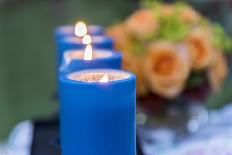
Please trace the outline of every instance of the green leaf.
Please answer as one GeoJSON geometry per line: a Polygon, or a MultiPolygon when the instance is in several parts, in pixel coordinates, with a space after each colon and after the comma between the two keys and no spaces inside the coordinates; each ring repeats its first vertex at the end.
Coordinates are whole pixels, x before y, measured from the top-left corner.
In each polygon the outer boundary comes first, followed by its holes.
{"type": "Polygon", "coordinates": [[[171,16],[167,16],[169,17],[161,16],[159,17],[160,25],[160,29],[158,35],[155,36],[155,37],[160,39],[164,39],[176,42],[183,40],[190,31],[190,30],[189,26],[185,24],[175,15],[171,16]]]}
{"type": "Polygon", "coordinates": [[[214,45],[216,48],[224,50],[226,52],[232,52],[232,41],[231,37],[227,35],[221,25],[217,24],[214,24],[213,27],[213,39],[212,41],[214,45]]]}

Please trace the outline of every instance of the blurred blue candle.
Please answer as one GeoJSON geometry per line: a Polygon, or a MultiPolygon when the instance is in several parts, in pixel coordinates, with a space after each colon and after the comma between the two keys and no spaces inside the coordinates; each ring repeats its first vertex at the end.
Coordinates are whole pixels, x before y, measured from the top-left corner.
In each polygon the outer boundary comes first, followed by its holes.
{"type": "MultiPolygon", "coordinates": [[[[82,43],[82,38],[74,37],[65,37],[61,39],[60,39],[57,44],[58,60],[58,67],[61,63],[61,62],[64,52],[68,50],[77,49],[81,49],[85,48],[86,45],[82,43]]],[[[104,36],[92,36],[92,45],[94,49],[112,49],[113,47],[113,42],[111,38],[104,36]]]]}
{"type": "Polygon", "coordinates": [[[68,73],[85,69],[101,68],[120,69],[121,67],[122,56],[120,52],[115,52],[111,50],[101,49],[94,49],[94,51],[91,47],[91,45],[87,45],[87,46],[84,52],[84,50],[70,50],[65,52],[63,56],[62,63],[60,66],[59,70],[59,74],[64,73],[68,73]]]}
{"type": "Polygon", "coordinates": [[[91,36],[92,38],[92,45],[96,48],[110,49],[113,48],[113,42],[111,38],[104,36],[104,30],[102,27],[98,26],[87,26],[84,22],[80,21],[74,26],[66,26],[58,28],[55,31],[55,38],[57,50],[57,63],[58,67],[59,67],[64,51],[72,49],[81,49],[85,47],[85,46],[82,41],[83,37],[84,37],[87,35],[91,36]]]}
{"type": "MultiPolygon", "coordinates": [[[[61,26],[55,29],[55,39],[58,40],[64,37],[71,36],[75,36],[75,25],[64,25],[66,26],[61,26]]],[[[103,35],[105,34],[104,29],[103,27],[96,25],[89,25],[91,26],[87,26],[88,35],[89,33],[92,36],[103,35]]]]}
{"type": "Polygon", "coordinates": [[[69,74],[62,74],[59,79],[60,85],[59,91],[61,99],[61,137],[62,155],[136,155],[135,124],[136,94],[135,77],[133,74],[119,70],[105,69],[95,69],[93,70],[87,70],[76,72],[69,74]]]}

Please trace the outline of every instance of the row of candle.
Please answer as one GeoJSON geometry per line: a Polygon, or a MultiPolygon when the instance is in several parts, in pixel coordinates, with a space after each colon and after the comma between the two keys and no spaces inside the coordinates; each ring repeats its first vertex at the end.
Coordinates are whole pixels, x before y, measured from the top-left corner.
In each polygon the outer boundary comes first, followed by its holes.
{"type": "Polygon", "coordinates": [[[120,53],[113,50],[113,44],[112,39],[104,35],[104,29],[99,26],[86,26],[83,22],[79,22],[74,26],[63,26],[56,29],[55,34],[55,39],[57,46],[57,70],[59,77],[59,89],[61,108],[61,114],[60,118],[61,128],[61,139],[62,155],[120,155],[135,155],[135,105],[136,99],[135,92],[135,75],[121,70],[121,61],[122,57],[120,53]]]}

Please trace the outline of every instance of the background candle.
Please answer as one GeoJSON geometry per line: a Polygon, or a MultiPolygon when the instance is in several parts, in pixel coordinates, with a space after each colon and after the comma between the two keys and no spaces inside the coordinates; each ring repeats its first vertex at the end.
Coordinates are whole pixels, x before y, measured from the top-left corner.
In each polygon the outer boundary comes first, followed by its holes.
{"type": "Polygon", "coordinates": [[[120,69],[121,67],[122,56],[120,52],[115,52],[111,50],[97,49],[92,52],[93,56],[92,60],[84,60],[84,51],[78,50],[70,50],[65,52],[63,57],[62,64],[59,70],[60,73],[68,73],[85,69],[101,68],[120,69]]]}
{"type": "MultiPolygon", "coordinates": [[[[74,31],[75,33],[75,25],[65,25],[67,26],[62,26],[57,28],[55,31],[55,39],[58,40],[63,38],[64,37],[71,36],[75,36],[74,31]]],[[[104,35],[105,34],[104,29],[103,27],[96,25],[89,25],[91,26],[87,26],[88,31],[88,35],[89,34],[92,36],[100,35],[104,35]]]]}
{"type": "MultiPolygon", "coordinates": [[[[58,67],[61,63],[62,57],[63,57],[63,53],[68,50],[74,49],[78,49],[77,50],[85,48],[86,45],[82,43],[82,38],[74,37],[66,37],[64,38],[59,40],[57,45],[58,59],[58,67]]],[[[92,36],[92,44],[94,49],[112,49],[113,47],[113,42],[111,38],[104,36],[92,36]]]]}
{"type": "Polygon", "coordinates": [[[94,70],[87,70],[73,73],[68,75],[62,74],[59,79],[60,83],[61,111],[61,137],[62,155],[135,155],[135,109],[136,103],[135,77],[133,74],[118,70],[102,69],[96,69],[94,70]],[[102,77],[107,75],[108,79],[102,80],[102,77]]]}

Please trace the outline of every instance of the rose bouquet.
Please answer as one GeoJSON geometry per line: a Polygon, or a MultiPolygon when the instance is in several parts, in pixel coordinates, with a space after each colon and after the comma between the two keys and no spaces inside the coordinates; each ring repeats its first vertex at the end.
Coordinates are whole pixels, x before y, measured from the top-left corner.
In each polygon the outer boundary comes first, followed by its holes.
{"type": "Polygon", "coordinates": [[[199,87],[206,83],[210,86],[210,90],[217,91],[223,83],[228,73],[227,64],[224,54],[232,49],[232,43],[231,39],[224,31],[220,25],[211,23],[211,22],[187,4],[178,2],[176,3],[168,4],[160,2],[148,1],[143,1],[140,9],[136,11],[123,21],[108,28],[107,34],[112,37],[115,42],[115,46],[116,50],[121,51],[123,55],[123,69],[133,72],[137,75],[137,94],[138,98],[143,98],[152,94],[165,99],[174,99],[181,95],[190,88],[199,87]]]}

